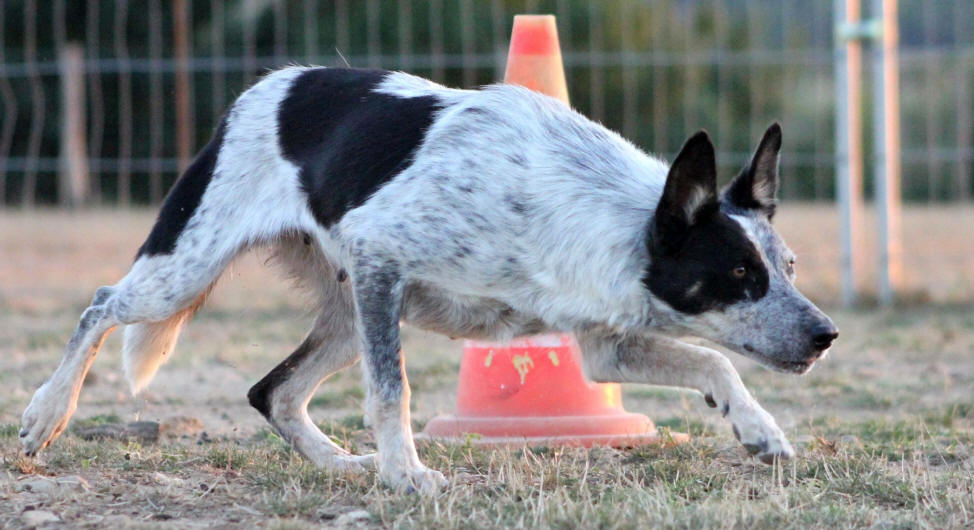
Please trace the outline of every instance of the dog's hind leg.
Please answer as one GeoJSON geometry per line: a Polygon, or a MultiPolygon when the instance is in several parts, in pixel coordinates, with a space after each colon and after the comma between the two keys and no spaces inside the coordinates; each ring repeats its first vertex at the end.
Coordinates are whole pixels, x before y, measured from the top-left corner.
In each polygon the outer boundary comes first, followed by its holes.
{"type": "Polygon", "coordinates": [[[60,364],[50,379],[37,390],[22,419],[22,428],[19,434],[25,454],[32,456],[45,447],[64,430],[77,405],[77,401],[83,381],[105,337],[119,322],[115,316],[110,302],[115,289],[111,287],[101,287],[96,292],[90,306],[84,311],[70,340],[60,364]]]}
{"type": "Polygon", "coordinates": [[[293,447],[320,467],[356,470],[372,465],[373,456],[352,456],[323,434],[313,422],[307,411],[309,401],[320,384],[331,375],[354,364],[360,356],[361,344],[356,332],[354,306],[351,292],[343,272],[339,273],[326,259],[309,234],[299,233],[281,239],[276,245],[274,259],[282,265],[303,290],[311,293],[319,309],[314,325],[303,343],[288,357],[251,388],[248,394],[249,401],[293,447]]]}
{"type": "Polygon", "coordinates": [[[191,246],[171,254],[139,257],[127,275],[115,286],[99,288],[68,343],[61,362],[49,380],[36,391],[22,418],[21,441],[25,454],[33,455],[51,443],[65,428],[76,407],[83,381],[105,337],[115,326],[145,323],[149,326],[166,326],[165,336],[153,340],[141,339],[128,345],[126,356],[137,356],[132,345],[146,346],[160,343],[171,344],[176,324],[181,324],[186,317],[179,314],[193,307],[235,255],[236,250],[219,254],[206,252],[191,246]]]}
{"type": "Polygon", "coordinates": [[[350,366],[358,360],[360,345],[354,326],[354,314],[347,299],[341,299],[322,309],[313,328],[302,344],[287,358],[250,389],[247,396],[250,402],[293,447],[316,465],[327,469],[360,470],[373,465],[373,455],[359,456],[352,455],[329,439],[314,423],[308,413],[307,406],[316,389],[332,374],[350,366]]]}

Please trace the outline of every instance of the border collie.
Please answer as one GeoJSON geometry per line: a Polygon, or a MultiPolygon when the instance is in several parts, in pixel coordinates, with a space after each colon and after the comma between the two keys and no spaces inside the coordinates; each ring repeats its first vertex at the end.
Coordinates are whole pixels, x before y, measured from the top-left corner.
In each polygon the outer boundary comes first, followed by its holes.
{"type": "Polygon", "coordinates": [[[375,467],[383,481],[396,489],[434,492],[446,484],[443,475],[419,462],[410,427],[409,390],[400,347],[400,321],[456,337],[500,340],[552,330],[576,334],[587,378],[602,382],[635,382],[695,388],[729,420],[740,443],[766,463],[794,456],[793,449],[776,423],[748,392],[729,360],[718,351],[681,341],[680,337],[699,336],[782,372],[804,373],[826,353],[839,332],[831,320],[794,288],[795,257],[773,228],[781,131],[777,123],[769,127],[746,168],[719,193],[714,148],[705,131],[690,137],[670,166],[562,103],[519,86],[499,84],[476,90],[453,90],[401,72],[293,66],[267,75],[234,102],[209,142],[171,190],[130,271],[118,284],[99,288],[68,343],[61,363],[24,411],[20,436],[25,454],[32,456],[52,442],[65,428],[76,406],[83,380],[107,333],[124,325],[124,370],[134,393],[144,388],[173,350],[178,335],[227,265],[250,247],[267,246],[318,300],[318,317],[304,342],[248,392],[250,402],[292,446],[320,467],[355,470],[375,467]],[[314,425],[306,410],[310,398],[324,380],[363,357],[368,414],[377,442],[377,454],[356,456],[335,444],[314,425]]]}

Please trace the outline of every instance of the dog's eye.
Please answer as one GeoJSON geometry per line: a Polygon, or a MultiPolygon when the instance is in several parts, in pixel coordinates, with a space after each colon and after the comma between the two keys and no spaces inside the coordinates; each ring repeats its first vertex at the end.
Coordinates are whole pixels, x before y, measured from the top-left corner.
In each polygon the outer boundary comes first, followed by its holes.
{"type": "Polygon", "coordinates": [[[787,262],[787,266],[789,273],[793,273],[795,268],[796,263],[796,259],[794,257],[790,258],[789,258],[787,262]]]}
{"type": "Polygon", "coordinates": [[[740,265],[733,269],[732,273],[734,277],[738,279],[742,279],[746,277],[747,273],[747,269],[744,265],[740,265]]]}

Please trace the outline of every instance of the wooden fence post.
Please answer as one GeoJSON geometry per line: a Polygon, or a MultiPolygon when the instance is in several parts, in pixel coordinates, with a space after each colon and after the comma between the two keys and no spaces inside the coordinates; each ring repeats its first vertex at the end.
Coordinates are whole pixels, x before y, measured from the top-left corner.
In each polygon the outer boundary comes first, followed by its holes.
{"type": "Polygon", "coordinates": [[[191,83],[189,69],[189,61],[190,49],[188,12],[186,0],[174,0],[172,4],[173,20],[173,43],[176,62],[175,98],[177,134],[177,153],[180,173],[188,166],[191,160],[193,141],[193,129],[191,113],[191,83]]]}
{"type": "Polygon", "coordinates": [[[86,149],[85,100],[85,79],[84,48],[79,42],[67,42],[59,49],[59,61],[61,96],[60,164],[59,173],[59,202],[61,206],[76,208],[85,204],[89,198],[90,190],[88,164],[86,149]]]}

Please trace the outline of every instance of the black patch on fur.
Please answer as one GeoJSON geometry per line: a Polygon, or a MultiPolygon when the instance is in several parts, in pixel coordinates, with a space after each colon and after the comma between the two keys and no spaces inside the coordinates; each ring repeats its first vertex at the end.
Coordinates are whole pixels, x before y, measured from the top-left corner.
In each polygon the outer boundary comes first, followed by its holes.
{"type": "Polygon", "coordinates": [[[212,178],[217,159],[223,140],[227,120],[225,116],[218,126],[211,140],[198,154],[196,158],[177,181],[167,196],[155,224],[146,240],[137,252],[136,258],[146,255],[171,254],[182,231],[200,203],[203,194],[212,178]]]}
{"type": "Polygon", "coordinates": [[[305,359],[320,346],[320,341],[309,336],[296,350],[250,389],[247,394],[249,403],[267,419],[271,420],[271,396],[274,390],[294,373],[305,359]]]}
{"type": "Polygon", "coordinates": [[[278,109],[279,135],[283,156],[300,167],[300,180],[316,220],[325,227],[339,221],[347,211],[362,204],[380,187],[408,166],[439,106],[438,100],[430,96],[403,98],[377,93],[373,90],[391,73],[378,70],[325,68],[307,71],[296,78],[278,109]]]}
{"type": "Polygon", "coordinates": [[[654,294],[682,313],[697,314],[710,310],[722,308],[741,301],[761,299],[769,289],[769,275],[756,248],[738,224],[720,211],[710,211],[687,228],[680,245],[676,247],[655,244],[651,236],[649,244],[651,262],[643,279],[644,285],[654,294]],[[742,264],[747,270],[743,279],[735,278],[733,270],[742,264]],[[699,282],[700,286],[691,294],[690,289],[699,282]]]}

